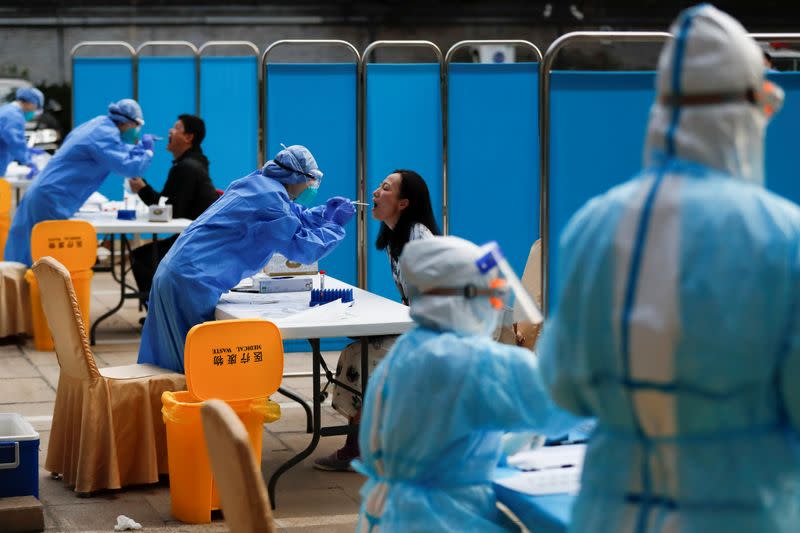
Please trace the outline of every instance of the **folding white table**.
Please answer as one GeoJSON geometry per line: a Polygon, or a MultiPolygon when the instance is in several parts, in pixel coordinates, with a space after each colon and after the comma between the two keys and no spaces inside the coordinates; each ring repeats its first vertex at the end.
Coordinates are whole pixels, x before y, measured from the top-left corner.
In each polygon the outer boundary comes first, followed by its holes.
{"type": "MultiPolygon", "coordinates": [[[[313,414],[304,400],[281,387],[280,392],[303,406],[307,415],[307,432],[312,433],[312,440],[306,448],[280,466],[270,479],[268,487],[271,503],[275,507],[275,490],[278,479],[284,473],[310,455],[317,447],[320,437],[346,434],[349,426],[321,427],[321,406],[324,399],[321,392],[321,372],[324,368],[328,382],[334,382],[359,395],[357,391],[335,380],[333,374],[325,365],[320,348],[320,338],[352,337],[361,339],[361,369],[362,391],[367,391],[369,337],[402,334],[413,327],[408,308],[404,305],[350,285],[326,275],[325,289],[353,289],[354,303],[341,315],[329,317],[304,313],[307,317],[297,314],[308,309],[309,292],[256,294],[252,293],[227,293],[222,296],[215,312],[215,319],[261,318],[274,322],[280,330],[284,340],[297,339],[308,339],[312,349],[313,414]]],[[[319,287],[319,275],[313,285],[319,287]]]]}
{"type": "Polygon", "coordinates": [[[114,278],[120,285],[120,298],[116,306],[98,318],[92,325],[90,332],[90,341],[93,346],[96,342],[96,330],[100,323],[121,309],[126,298],[142,298],[138,289],[126,283],[126,276],[129,269],[125,266],[126,251],[130,251],[130,245],[127,238],[127,234],[145,234],[152,233],[154,240],[158,234],[170,234],[181,233],[193,222],[188,219],[174,219],[168,222],[151,222],[144,219],[128,220],[121,220],[116,218],[116,212],[78,212],[71,219],[87,221],[93,225],[98,234],[108,234],[112,237],[111,254],[111,264],[109,270],[114,278]],[[118,275],[114,270],[115,256],[113,240],[116,235],[120,237],[120,264],[118,275]]]}

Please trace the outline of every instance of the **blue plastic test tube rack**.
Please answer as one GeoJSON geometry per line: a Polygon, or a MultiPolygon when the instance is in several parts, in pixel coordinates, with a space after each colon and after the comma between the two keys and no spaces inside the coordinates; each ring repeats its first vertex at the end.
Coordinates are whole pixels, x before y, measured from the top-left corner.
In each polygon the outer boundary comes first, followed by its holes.
{"type": "Polygon", "coordinates": [[[321,305],[340,299],[345,303],[354,302],[354,293],[353,289],[311,289],[311,296],[309,306],[321,305]]]}

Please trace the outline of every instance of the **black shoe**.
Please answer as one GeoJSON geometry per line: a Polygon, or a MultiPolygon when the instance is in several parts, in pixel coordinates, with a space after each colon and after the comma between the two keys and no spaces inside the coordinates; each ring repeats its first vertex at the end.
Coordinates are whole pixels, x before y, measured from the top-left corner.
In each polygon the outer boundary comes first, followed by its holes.
{"type": "Polygon", "coordinates": [[[350,465],[351,461],[356,458],[344,459],[339,458],[339,451],[335,451],[328,456],[320,458],[315,460],[312,466],[318,470],[346,472],[354,472],[354,469],[350,465]]]}

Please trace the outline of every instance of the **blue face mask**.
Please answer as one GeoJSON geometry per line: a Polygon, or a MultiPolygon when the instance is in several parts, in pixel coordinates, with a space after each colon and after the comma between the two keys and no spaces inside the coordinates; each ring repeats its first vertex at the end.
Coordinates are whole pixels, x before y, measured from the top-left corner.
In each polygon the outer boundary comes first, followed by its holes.
{"type": "Polygon", "coordinates": [[[297,203],[306,207],[310,207],[318,193],[319,189],[318,187],[314,188],[309,187],[304,190],[294,201],[297,203]]]}
{"type": "Polygon", "coordinates": [[[131,145],[136,144],[139,140],[141,130],[141,126],[137,127],[128,129],[121,133],[121,137],[122,141],[126,143],[131,145]]]}
{"type": "Polygon", "coordinates": [[[28,111],[24,111],[24,117],[26,121],[30,121],[34,119],[36,114],[36,112],[32,110],[28,111]]]}

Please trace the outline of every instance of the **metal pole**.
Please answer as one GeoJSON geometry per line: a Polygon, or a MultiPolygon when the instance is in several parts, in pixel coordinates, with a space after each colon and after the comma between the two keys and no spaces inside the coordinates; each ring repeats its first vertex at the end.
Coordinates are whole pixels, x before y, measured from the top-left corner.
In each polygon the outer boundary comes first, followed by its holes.
{"type": "Polygon", "coordinates": [[[800,33],[750,33],[750,37],[757,41],[778,41],[796,43],[800,43],[800,33]]]}
{"type": "Polygon", "coordinates": [[[673,36],[667,32],[609,32],[587,31],[569,33],[560,37],[553,42],[545,53],[540,72],[540,97],[539,101],[540,109],[539,115],[540,135],[540,223],[542,259],[541,276],[542,298],[542,310],[546,317],[548,313],[549,301],[548,271],[549,257],[549,157],[550,141],[549,137],[550,129],[550,73],[554,62],[560,50],[567,45],[577,42],[611,41],[622,42],[664,42],[673,36]]]}
{"type": "MultiPolygon", "coordinates": [[[[198,116],[202,116],[201,101],[201,61],[203,52],[208,49],[213,47],[232,46],[246,47],[253,51],[256,58],[256,73],[257,85],[260,85],[260,71],[258,63],[258,59],[260,52],[258,48],[254,43],[247,41],[209,41],[200,46],[198,53],[197,84],[197,98],[198,116]]],[[[259,144],[257,154],[257,158],[256,165],[260,161],[262,156],[261,152],[260,139],[261,134],[259,121],[257,121],[256,128],[256,137],[259,144]]]]}
{"type": "MultiPolygon", "coordinates": [[[[448,50],[445,56],[445,69],[447,74],[444,81],[446,91],[448,91],[449,83],[449,66],[456,52],[460,49],[467,46],[484,45],[512,45],[524,47],[532,50],[537,61],[541,64],[542,56],[540,49],[534,44],[526,40],[464,40],[456,43],[448,50]]],[[[444,161],[445,168],[444,177],[444,189],[443,193],[444,197],[445,209],[449,210],[449,186],[447,168],[447,154],[448,148],[447,137],[445,134],[444,151],[445,156],[444,161]]],[[[443,232],[445,235],[449,234],[449,216],[443,223],[443,232]]],[[[445,126],[448,126],[447,113],[443,111],[445,118],[445,126]]]]}
{"type": "MultiPolygon", "coordinates": [[[[324,39],[288,39],[277,41],[268,46],[264,52],[261,59],[262,85],[259,100],[261,106],[259,119],[262,124],[263,140],[260,144],[262,151],[261,166],[266,160],[266,151],[268,146],[267,105],[268,93],[267,67],[269,54],[279,47],[290,45],[331,45],[343,47],[350,51],[355,59],[356,71],[356,179],[358,202],[364,202],[361,192],[361,182],[363,171],[363,160],[360,153],[360,148],[362,140],[362,131],[360,126],[362,110],[358,96],[359,81],[361,74],[361,57],[356,47],[344,40],[324,39]]],[[[361,275],[360,270],[360,265],[362,250],[362,242],[367,237],[363,228],[362,219],[364,219],[366,210],[360,207],[360,215],[357,220],[357,265],[360,286],[361,275]]]]}
{"type": "MultiPolygon", "coordinates": [[[[361,137],[360,156],[362,160],[359,193],[359,201],[365,202],[367,194],[366,163],[366,151],[367,147],[366,130],[367,67],[371,53],[381,47],[420,47],[432,49],[439,63],[440,77],[440,92],[442,120],[443,173],[442,184],[443,188],[442,205],[443,228],[447,228],[446,193],[447,182],[446,175],[446,154],[447,132],[446,112],[447,104],[446,84],[445,79],[446,75],[443,54],[435,43],[424,40],[383,40],[373,42],[366,47],[361,58],[361,112],[360,116],[361,128],[361,137]]],[[[359,232],[363,239],[360,243],[359,248],[358,278],[360,288],[367,290],[367,252],[366,243],[367,231],[366,214],[359,218],[359,232]]]]}
{"type": "MultiPolygon", "coordinates": [[[[137,47],[136,52],[137,57],[136,74],[136,78],[138,81],[138,58],[141,54],[142,50],[151,46],[180,46],[190,48],[195,58],[195,77],[196,107],[195,112],[198,116],[200,113],[200,96],[199,85],[200,81],[199,76],[199,51],[195,45],[187,41],[146,41],[137,47]]],[[[137,83],[136,95],[138,98],[138,85],[137,83]]]]}
{"type": "MultiPolygon", "coordinates": [[[[332,45],[345,47],[354,55],[357,66],[360,61],[360,56],[357,49],[350,43],[344,40],[312,39],[286,39],[276,41],[267,47],[262,56],[259,70],[262,75],[261,79],[263,80],[259,97],[259,101],[261,106],[259,119],[261,123],[261,130],[263,133],[263,142],[260,143],[260,165],[264,164],[266,160],[266,151],[268,144],[267,119],[267,66],[269,54],[279,47],[289,45],[332,45]]],[[[358,167],[358,156],[356,159],[358,167]]]]}
{"type": "Polygon", "coordinates": [[[75,90],[74,59],[79,49],[84,47],[101,46],[116,46],[124,48],[130,53],[132,60],[132,93],[135,100],[136,96],[136,88],[137,84],[136,71],[136,51],[129,43],[121,41],[85,41],[79,43],[72,48],[70,52],[70,57],[72,76],[71,104],[72,108],[71,118],[72,128],[75,128],[75,90]]]}

